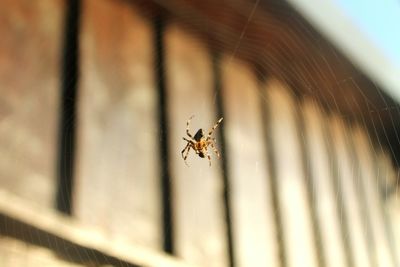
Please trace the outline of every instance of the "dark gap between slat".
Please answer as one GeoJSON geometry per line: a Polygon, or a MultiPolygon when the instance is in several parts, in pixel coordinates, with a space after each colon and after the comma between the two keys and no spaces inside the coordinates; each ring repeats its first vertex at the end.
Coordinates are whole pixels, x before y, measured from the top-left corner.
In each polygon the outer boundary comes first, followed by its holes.
{"type": "Polygon", "coordinates": [[[262,126],[263,134],[265,141],[265,147],[267,158],[267,164],[268,168],[267,172],[269,177],[270,178],[266,177],[269,183],[270,190],[270,195],[273,207],[273,213],[276,230],[276,240],[278,247],[279,259],[279,263],[278,263],[280,267],[288,267],[287,258],[287,253],[285,249],[285,243],[283,227],[282,220],[282,216],[279,203],[278,191],[277,178],[277,168],[274,145],[273,138],[271,131],[271,113],[269,109],[269,104],[272,100],[267,95],[264,89],[265,87],[265,82],[267,78],[264,77],[262,78],[259,77],[259,88],[261,97],[260,98],[260,102],[262,115],[262,119],[260,122],[262,126]]]}
{"type": "Polygon", "coordinates": [[[80,0],[68,0],[65,22],[64,38],[62,64],[62,68],[60,112],[58,150],[58,161],[57,172],[58,180],[56,200],[56,208],[62,212],[71,215],[72,211],[72,196],[74,168],[76,121],[77,86],[79,77],[79,37],[80,15],[80,0]]]}
{"type": "Polygon", "coordinates": [[[158,90],[159,102],[159,121],[160,125],[159,132],[160,163],[161,169],[160,180],[162,196],[161,200],[163,227],[163,248],[166,253],[174,254],[174,227],[172,214],[173,214],[171,186],[171,178],[170,174],[168,153],[169,149],[168,144],[168,124],[167,120],[168,106],[168,95],[165,83],[165,69],[164,30],[165,20],[160,14],[155,18],[154,25],[155,37],[154,41],[155,55],[155,62],[154,66],[156,73],[156,82],[158,90]]]}
{"type": "Polygon", "coordinates": [[[305,136],[306,132],[305,121],[305,117],[303,112],[301,109],[301,104],[295,104],[295,109],[296,125],[298,138],[300,145],[303,173],[307,190],[307,200],[310,211],[311,220],[313,233],[314,233],[314,248],[317,253],[317,264],[321,267],[326,266],[326,256],[324,253],[322,240],[321,233],[321,229],[318,222],[316,202],[315,201],[314,187],[313,176],[311,169],[311,157],[309,149],[309,144],[305,136]]]}
{"type": "MultiPolygon", "coordinates": [[[[229,169],[229,152],[226,146],[226,139],[224,123],[221,123],[219,127],[219,143],[222,157],[221,158],[222,175],[223,183],[223,200],[225,216],[227,245],[228,253],[229,267],[236,267],[235,256],[232,223],[232,211],[230,195],[230,184],[229,180],[230,176],[229,169]]],[[[223,117],[224,112],[222,90],[222,79],[220,59],[220,55],[216,52],[212,52],[212,62],[214,82],[214,89],[216,97],[216,103],[217,119],[223,117]]]]}

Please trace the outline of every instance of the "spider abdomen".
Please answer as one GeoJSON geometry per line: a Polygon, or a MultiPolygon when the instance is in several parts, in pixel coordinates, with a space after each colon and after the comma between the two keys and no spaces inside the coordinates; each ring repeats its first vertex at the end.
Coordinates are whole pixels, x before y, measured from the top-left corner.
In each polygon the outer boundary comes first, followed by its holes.
{"type": "Polygon", "coordinates": [[[202,129],[199,129],[193,137],[193,139],[197,141],[198,143],[201,139],[202,137],[203,139],[204,133],[202,129]]]}

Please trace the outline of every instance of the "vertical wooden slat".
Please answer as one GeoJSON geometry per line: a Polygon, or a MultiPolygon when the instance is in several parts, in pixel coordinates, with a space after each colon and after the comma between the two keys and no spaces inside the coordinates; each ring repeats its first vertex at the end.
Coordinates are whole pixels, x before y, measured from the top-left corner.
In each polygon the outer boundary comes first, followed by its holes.
{"type": "Polygon", "coordinates": [[[295,103],[294,108],[296,125],[296,129],[300,145],[301,160],[305,185],[307,190],[307,194],[306,195],[310,213],[311,225],[313,234],[314,248],[317,258],[317,266],[321,267],[326,265],[326,259],[323,247],[322,238],[321,228],[318,222],[317,204],[315,201],[315,184],[314,182],[315,178],[312,172],[310,164],[311,158],[311,154],[309,153],[308,144],[307,140],[305,136],[306,126],[304,111],[302,109],[303,102],[300,102],[296,104],[295,103]]]}
{"type": "Polygon", "coordinates": [[[355,185],[356,195],[359,205],[361,219],[363,228],[363,232],[366,243],[367,251],[368,258],[370,266],[376,267],[378,266],[378,262],[375,251],[376,251],[375,240],[373,234],[371,219],[371,215],[368,203],[368,199],[366,189],[366,182],[361,175],[361,170],[360,161],[357,154],[355,145],[354,141],[352,137],[352,129],[349,127],[345,127],[345,142],[350,159],[350,164],[352,165],[354,181],[355,185]]]}
{"type": "Polygon", "coordinates": [[[374,251],[378,266],[395,266],[395,261],[394,263],[392,257],[390,254],[390,245],[385,232],[385,224],[381,209],[383,208],[380,203],[381,201],[379,193],[379,186],[374,176],[375,173],[372,153],[373,151],[369,144],[368,138],[362,128],[356,128],[353,132],[352,138],[353,138],[357,155],[359,160],[360,168],[360,173],[365,192],[368,197],[366,199],[371,222],[373,238],[374,240],[374,251]]]}
{"type": "Polygon", "coordinates": [[[335,152],[339,177],[344,206],[343,212],[346,213],[346,217],[348,221],[349,231],[349,241],[353,251],[354,255],[353,255],[355,266],[370,266],[370,264],[368,253],[364,222],[361,217],[361,209],[359,200],[356,194],[358,194],[355,181],[356,170],[352,159],[349,154],[347,143],[345,139],[347,130],[342,120],[338,117],[334,117],[331,121],[330,129],[332,133],[333,145],[335,152]]]}
{"type": "Polygon", "coordinates": [[[58,109],[60,74],[60,62],[62,47],[61,42],[63,35],[64,1],[60,0],[26,1],[2,0],[0,4],[0,31],[1,35],[0,50],[0,151],[2,157],[0,163],[0,186],[37,204],[53,208],[56,182],[55,177],[58,109]]]}
{"type": "Polygon", "coordinates": [[[397,267],[400,263],[400,212],[399,214],[400,206],[400,197],[396,179],[399,179],[399,170],[394,170],[390,157],[384,152],[380,152],[374,157],[377,169],[377,188],[379,191],[382,203],[382,218],[384,218],[387,235],[392,253],[393,259],[397,267]],[[392,191],[390,195],[389,191],[392,191]]]}
{"type": "MultiPolygon", "coordinates": [[[[271,100],[267,91],[260,85],[260,95],[261,111],[263,116],[262,127],[263,131],[263,135],[265,139],[265,149],[267,153],[268,171],[268,185],[270,188],[269,196],[270,194],[270,200],[273,207],[273,214],[270,215],[273,219],[276,230],[275,233],[275,237],[278,253],[278,257],[279,261],[276,266],[282,267],[286,267],[288,263],[287,256],[288,254],[285,248],[283,222],[282,211],[279,204],[278,180],[277,173],[277,163],[276,165],[277,158],[274,152],[274,137],[271,131],[272,121],[272,113],[270,110],[270,104],[271,100]]],[[[259,82],[263,84],[265,83],[265,78],[261,78],[263,79],[259,82]]]]}
{"type": "Polygon", "coordinates": [[[154,58],[152,24],[140,16],[130,2],[124,1],[96,0],[83,0],[81,43],[81,81],[79,90],[77,167],[76,178],[74,213],[82,222],[97,226],[105,231],[113,238],[122,239],[155,248],[161,248],[160,194],[158,160],[157,98],[154,81],[154,58]]]}
{"type": "Polygon", "coordinates": [[[347,218],[347,214],[348,213],[344,212],[345,206],[345,200],[342,195],[343,193],[339,168],[339,164],[336,155],[336,149],[333,135],[331,131],[330,119],[326,118],[325,120],[321,120],[321,124],[326,147],[330,170],[332,177],[332,187],[336,195],[335,199],[337,203],[337,208],[336,215],[340,222],[340,227],[342,236],[343,244],[343,248],[346,256],[346,260],[347,266],[354,266],[354,255],[353,251],[355,248],[351,246],[351,243],[349,239],[350,233],[349,235],[350,228],[349,224],[351,223],[347,218]]]}
{"type": "Polygon", "coordinates": [[[325,143],[323,132],[321,126],[325,117],[321,116],[321,111],[312,101],[306,101],[303,108],[306,133],[306,137],[310,159],[310,167],[314,186],[313,191],[315,207],[316,208],[318,224],[321,229],[322,248],[326,259],[326,266],[345,266],[347,265],[340,225],[341,223],[341,218],[337,216],[338,204],[336,200],[337,194],[331,182],[333,178],[331,175],[328,153],[325,143]]]}
{"type": "Polygon", "coordinates": [[[242,63],[225,58],[222,65],[222,72],[223,96],[225,105],[225,129],[230,160],[231,186],[231,199],[233,215],[233,233],[237,266],[276,266],[278,262],[278,255],[275,237],[275,229],[271,199],[268,195],[271,189],[269,188],[267,172],[266,148],[262,133],[262,122],[259,96],[258,83],[255,76],[251,74],[248,66],[242,63]]]}
{"type": "Polygon", "coordinates": [[[181,150],[187,145],[181,138],[186,135],[186,122],[190,116],[195,115],[189,128],[193,136],[200,127],[207,133],[217,120],[216,115],[212,67],[211,58],[207,49],[195,39],[186,34],[174,24],[165,29],[165,47],[167,82],[169,104],[170,148],[170,155],[174,210],[175,234],[175,253],[189,262],[205,266],[227,266],[227,249],[225,239],[222,193],[222,182],[220,172],[220,164],[216,156],[212,154],[212,164],[210,168],[207,158],[200,158],[192,150],[187,158],[188,168],[181,157],[181,150]]]}
{"type": "Polygon", "coordinates": [[[284,232],[284,245],[287,252],[286,254],[288,266],[317,266],[317,262],[309,207],[307,201],[305,179],[304,181],[300,152],[300,147],[294,119],[294,100],[289,94],[288,90],[276,80],[270,80],[267,85],[266,89],[270,99],[271,125],[276,163],[277,185],[279,204],[281,210],[282,222],[282,228],[284,232]]]}

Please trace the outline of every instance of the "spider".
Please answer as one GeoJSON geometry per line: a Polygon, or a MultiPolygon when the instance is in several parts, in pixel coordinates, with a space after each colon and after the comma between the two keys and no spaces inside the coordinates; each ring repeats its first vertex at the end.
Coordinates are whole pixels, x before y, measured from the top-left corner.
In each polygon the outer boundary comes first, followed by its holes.
{"type": "Polygon", "coordinates": [[[215,138],[211,138],[211,135],[221,122],[223,120],[222,116],[217,122],[211,129],[206,137],[204,135],[204,131],[200,128],[193,137],[189,132],[189,127],[191,119],[195,116],[191,116],[187,122],[186,134],[190,137],[190,140],[184,137],[183,138],[187,143],[185,147],[181,153],[185,163],[188,166],[186,159],[191,148],[202,158],[207,157],[209,161],[209,165],[211,166],[211,158],[207,150],[208,146],[210,145],[215,153],[220,159],[220,154],[215,146],[216,140],[215,138]],[[186,154],[184,154],[185,152],[186,150],[186,154]]]}

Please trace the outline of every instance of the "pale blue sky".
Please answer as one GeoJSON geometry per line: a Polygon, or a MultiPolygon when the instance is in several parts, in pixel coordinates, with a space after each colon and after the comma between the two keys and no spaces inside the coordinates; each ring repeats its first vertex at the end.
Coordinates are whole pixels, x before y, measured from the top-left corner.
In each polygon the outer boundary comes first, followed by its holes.
{"type": "Polygon", "coordinates": [[[385,55],[397,66],[400,66],[400,0],[333,0],[342,10],[360,29],[383,53],[385,55]]]}

